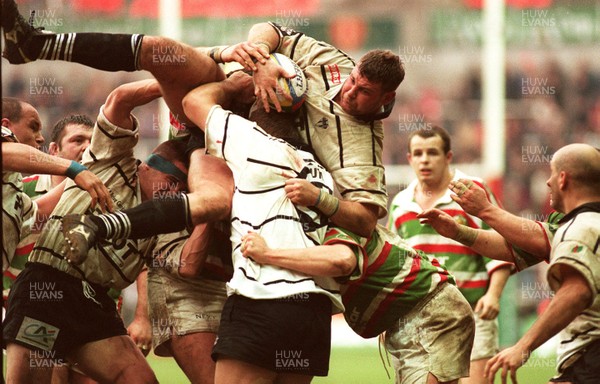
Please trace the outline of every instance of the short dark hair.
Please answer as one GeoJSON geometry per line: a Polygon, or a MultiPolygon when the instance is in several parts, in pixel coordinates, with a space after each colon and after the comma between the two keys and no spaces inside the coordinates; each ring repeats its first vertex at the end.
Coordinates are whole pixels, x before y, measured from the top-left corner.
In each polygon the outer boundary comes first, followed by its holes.
{"type": "Polygon", "coordinates": [[[54,126],[51,135],[51,142],[55,142],[60,148],[61,144],[60,143],[64,135],[64,131],[65,127],[72,124],[77,125],[83,125],[93,129],[94,123],[87,115],[79,114],[73,114],[59,120],[54,126]]]}
{"type": "Polygon", "coordinates": [[[2,97],[2,118],[6,118],[12,122],[16,122],[20,120],[22,116],[23,107],[22,106],[23,101],[13,97],[2,97]]]}
{"type": "Polygon", "coordinates": [[[381,84],[384,91],[387,92],[395,91],[401,83],[405,76],[405,72],[401,58],[389,50],[374,49],[369,51],[361,57],[357,65],[360,74],[366,77],[369,81],[381,84]]]}
{"type": "Polygon", "coordinates": [[[272,111],[268,113],[260,106],[256,107],[250,111],[250,120],[254,121],[260,127],[267,133],[270,135],[286,141],[294,146],[303,141],[299,132],[300,116],[299,112],[282,112],[272,111]]]}
{"type": "Polygon", "coordinates": [[[409,134],[408,141],[408,152],[411,153],[411,141],[414,136],[418,136],[424,138],[428,138],[438,136],[442,139],[443,143],[443,150],[446,155],[451,149],[451,139],[449,134],[447,130],[441,127],[436,125],[431,126],[426,128],[413,131],[409,134]]]}

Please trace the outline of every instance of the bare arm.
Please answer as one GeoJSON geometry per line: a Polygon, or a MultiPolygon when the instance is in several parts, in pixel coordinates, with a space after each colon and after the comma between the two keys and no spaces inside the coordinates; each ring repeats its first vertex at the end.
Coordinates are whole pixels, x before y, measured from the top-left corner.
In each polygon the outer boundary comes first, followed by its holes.
{"type": "Polygon", "coordinates": [[[148,309],[148,302],[147,279],[148,272],[145,268],[138,276],[136,280],[137,296],[137,301],[133,320],[127,329],[128,333],[145,357],[149,352],[152,344],[152,327],[150,323],[148,309]]]}
{"type": "MultiPolygon", "coordinates": [[[[510,243],[515,245],[530,253],[541,257],[546,256],[550,253],[544,232],[537,222],[514,215],[491,203],[490,203],[484,190],[476,184],[470,183],[470,187],[460,196],[456,195],[451,195],[453,200],[457,202],[467,213],[478,217],[495,230],[510,243]]],[[[469,184],[467,180],[462,179],[457,182],[451,183],[451,188],[454,192],[469,184]]]]}
{"type": "Polygon", "coordinates": [[[490,277],[490,281],[488,289],[485,295],[479,299],[475,307],[474,312],[479,314],[482,319],[489,320],[495,319],[498,316],[500,308],[500,298],[503,290],[510,275],[511,266],[505,265],[493,271],[490,277]]]}
{"type": "MultiPolygon", "coordinates": [[[[374,205],[344,200],[339,200],[339,205],[337,211],[329,218],[333,223],[363,237],[369,237],[377,224],[377,218],[378,208],[374,205]]],[[[290,179],[286,181],[285,190],[288,198],[295,204],[308,207],[317,205],[320,189],[306,180],[302,179],[290,179]]]]}
{"type": "Polygon", "coordinates": [[[479,254],[483,254],[492,259],[514,263],[514,258],[504,238],[498,233],[494,231],[468,228],[457,223],[453,218],[443,211],[436,209],[429,209],[417,215],[417,218],[421,219],[424,224],[429,224],[441,235],[460,242],[469,247],[479,254]],[[459,237],[459,230],[466,230],[474,234],[472,242],[467,239],[459,237]]]}
{"type": "Polygon", "coordinates": [[[108,97],[104,106],[104,114],[109,121],[113,124],[126,129],[134,129],[133,122],[131,115],[132,110],[137,107],[145,104],[153,100],[162,96],[158,82],[153,79],[149,79],[123,84],[112,91],[108,97]]]}
{"type": "Polygon", "coordinates": [[[195,226],[190,236],[186,241],[182,249],[181,254],[180,263],[178,267],[178,272],[182,277],[189,278],[197,278],[200,274],[204,266],[208,253],[210,236],[212,228],[212,224],[208,223],[204,223],[195,226]]]}
{"type": "Polygon", "coordinates": [[[262,264],[268,264],[292,270],[314,276],[325,276],[329,277],[346,276],[352,273],[357,264],[357,260],[351,248],[345,245],[340,244],[316,246],[315,247],[295,249],[273,249],[269,248],[264,239],[260,235],[250,232],[242,238],[242,253],[244,257],[251,258],[256,262],[262,264]]]}
{"type": "Polygon", "coordinates": [[[247,99],[248,91],[252,92],[253,86],[251,77],[241,72],[236,72],[226,80],[202,85],[189,92],[183,99],[182,103],[184,111],[187,117],[202,130],[205,130],[207,117],[211,109],[214,105],[220,105],[224,108],[228,108],[236,98],[247,99]]]}
{"type": "Polygon", "coordinates": [[[593,294],[584,278],[581,274],[570,267],[560,265],[563,278],[562,284],[551,301],[548,307],[533,325],[515,345],[504,350],[489,360],[485,368],[485,376],[492,382],[497,371],[501,369],[502,382],[506,383],[506,378],[509,372],[513,383],[516,383],[516,370],[526,362],[531,352],[562,330],[582,312],[592,304],[593,294]]]}
{"type": "Polygon", "coordinates": [[[73,179],[78,186],[88,192],[92,198],[91,207],[94,208],[97,202],[103,210],[107,210],[112,211],[113,205],[108,189],[96,175],[79,164],[75,164],[73,161],[44,153],[28,145],[17,143],[12,143],[2,142],[2,165],[5,170],[27,173],[36,173],[69,176],[74,164],[82,169],[73,179]]]}

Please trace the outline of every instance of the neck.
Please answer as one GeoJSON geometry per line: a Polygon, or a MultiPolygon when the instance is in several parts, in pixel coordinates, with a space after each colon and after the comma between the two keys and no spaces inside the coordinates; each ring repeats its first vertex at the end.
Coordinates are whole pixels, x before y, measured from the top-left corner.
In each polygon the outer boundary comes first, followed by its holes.
{"type": "Polygon", "coordinates": [[[574,196],[570,198],[565,198],[564,203],[565,213],[568,213],[582,205],[589,203],[596,202],[600,202],[600,195],[586,195],[582,196],[574,196]]]}

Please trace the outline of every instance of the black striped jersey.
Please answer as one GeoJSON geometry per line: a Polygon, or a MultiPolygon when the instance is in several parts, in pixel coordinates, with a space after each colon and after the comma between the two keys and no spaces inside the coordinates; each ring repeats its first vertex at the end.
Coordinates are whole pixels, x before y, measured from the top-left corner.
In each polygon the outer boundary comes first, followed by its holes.
{"type": "Polygon", "coordinates": [[[352,201],[374,204],[379,207],[379,216],[384,217],[387,213],[387,196],[384,168],[382,163],[383,125],[381,121],[362,121],[346,113],[334,100],[344,82],[349,76],[355,66],[354,60],[340,50],[328,44],[314,39],[299,32],[271,23],[279,35],[281,41],[275,51],[292,58],[303,71],[307,79],[308,89],[303,109],[304,123],[301,133],[306,141],[314,150],[319,160],[332,175],[337,189],[343,198],[352,201]]]}
{"type": "Polygon", "coordinates": [[[586,309],[580,314],[559,333],[559,344],[557,354],[558,367],[560,373],[579,357],[582,350],[590,344],[600,339],[600,201],[581,205],[560,220],[560,227],[556,232],[552,241],[552,249],[550,257],[550,265],[547,272],[548,281],[551,289],[555,291],[560,287],[561,278],[559,265],[566,265],[574,269],[583,276],[594,296],[592,305],[586,309]]]}
{"type": "MultiPolygon", "coordinates": [[[[67,263],[64,257],[64,237],[61,231],[61,218],[68,214],[100,214],[100,208],[90,209],[91,197],[87,192],[79,188],[70,178],[62,195],[50,218],[44,227],[30,257],[30,261],[43,263],[74,276],[106,287],[121,289],[133,283],[144,265],[143,254],[144,247],[149,246],[148,241],[129,240],[114,240],[110,239],[91,249],[85,261],[78,266],[67,263]]],[[[138,121],[134,118],[134,130],[121,128],[109,122],[105,116],[102,106],[93,131],[91,143],[83,155],[82,162],[88,169],[98,176],[108,188],[116,210],[122,210],[138,205],[141,201],[139,184],[137,182],[137,161],[134,156],[133,149],[139,138],[138,121]]]]}
{"type": "MultiPolygon", "coordinates": [[[[2,236],[2,272],[6,271],[9,267],[20,239],[28,235],[30,226],[35,218],[36,204],[23,192],[22,177],[21,173],[3,170],[2,175],[2,225],[3,229],[2,236]]],[[[18,142],[17,138],[9,128],[2,126],[2,142],[18,142]]]]}
{"type": "Polygon", "coordinates": [[[232,171],[235,183],[231,217],[231,234],[234,274],[228,285],[228,294],[237,294],[254,299],[270,299],[283,298],[302,299],[305,293],[314,292],[329,295],[338,311],[343,309],[339,293],[339,285],[331,278],[317,278],[301,273],[269,265],[261,265],[243,257],[240,249],[241,237],[251,231],[260,234],[271,248],[305,248],[322,244],[327,227],[327,218],[309,208],[294,205],[284,191],[285,181],[290,178],[303,178],[331,193],[333,188],[332,176],[314,158],[312,154],[295,148],[283,141],[267,134],[254,123],[223,109],[217,105],[212,108],[207,119],[206,135],[207,153],[224,159],[232,171]]]}

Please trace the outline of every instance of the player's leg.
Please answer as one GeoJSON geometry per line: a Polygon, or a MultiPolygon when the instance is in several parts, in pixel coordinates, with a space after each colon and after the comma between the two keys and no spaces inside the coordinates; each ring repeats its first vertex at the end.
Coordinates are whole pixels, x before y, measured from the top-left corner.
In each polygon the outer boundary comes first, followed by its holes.
{"type": "Polygon", "coordinates": [[[137,347],[131,338],[127,336],[114,336],[109,338],[87,343],[73,351],[69,354],[68,359],[78,364],[78,368],[94,379],[101,382],[121,383],[125,384],[134,383],[156,383],[158,382],[146,359],[137,347]]]}
{"type": "Polygon", "coordinates": [[[484,358],[486,359],[482,359],[471,361],[470,366],[469,373],[469,377],[463,378],[461,380],[461,384],[485,384],[488,382],[484,376],[484,372],[485,366],[489,358],[484,358]]]}
{"type": "Polygon", "coordinates": [[[276,379],[275,383],[278,384],[308,384],[312,382],[313,376],[303,375],[299,374],[295,374],[289,373],[291,374],[280,374],[276,379]]]}
{"type": "Polygon", "coordinates": [[[277,376],[276,373],[267,369],[251,364],[242,361],[229,358],[219,358],[216,364],[215,379],[215,384],[237,383],[244,384],[260,383],[269,384],[274,384],[277,376]]]}
{"type": "Polygon", "coordinates": [[[6,350],[7,367],[6,376],[6,383],[11,384],[24,384],[51,383],[52,375],[52,366],[51,359],[44,358],[44,353],[40,351],[35,351],[14,343],[8,343],[6,350]]]}
{"type": "Polygon", "coordinates": [[[488,381],[484,376],[484,369],[488,360],[499,352],[499,328],[497,319],[487,320],[481,318],[478,314],[474,314],[475,324],[475,334],[473,347],[471,353],[471,360],[470,364],[469,377],[460,379],[461,384],[486,384],[488,381]]]}
{"type": "Polygon", "coordinates": [[[191,382],[199,384],[210,384],[214,383],[215,377],[215,363],[210,356],[210,352],[215,341],[216,337],[216,333],[206,332],[199,332],[180,336],[174,334],[171,340],[171,348],[173,357],[191,382]]]}
{"type": "Polygon", "coordinates": [[[189,124],[181,105],[182,98],[192,89],[207,82],[224,80],[225,74],[211,58],[190,46],[165,37],[145,36],[138,34],[80,33],[57,34],[40,32],[28,24],[20,14],[14,0],[2,0],[2,24],[6,48],[3,54],[12,64],[19,64],[37,60],[58,60],[78,63],[97,69],[109,71],[124,71],[147,70],[159,81],[166,103],[180,122],[189,124]]]}

